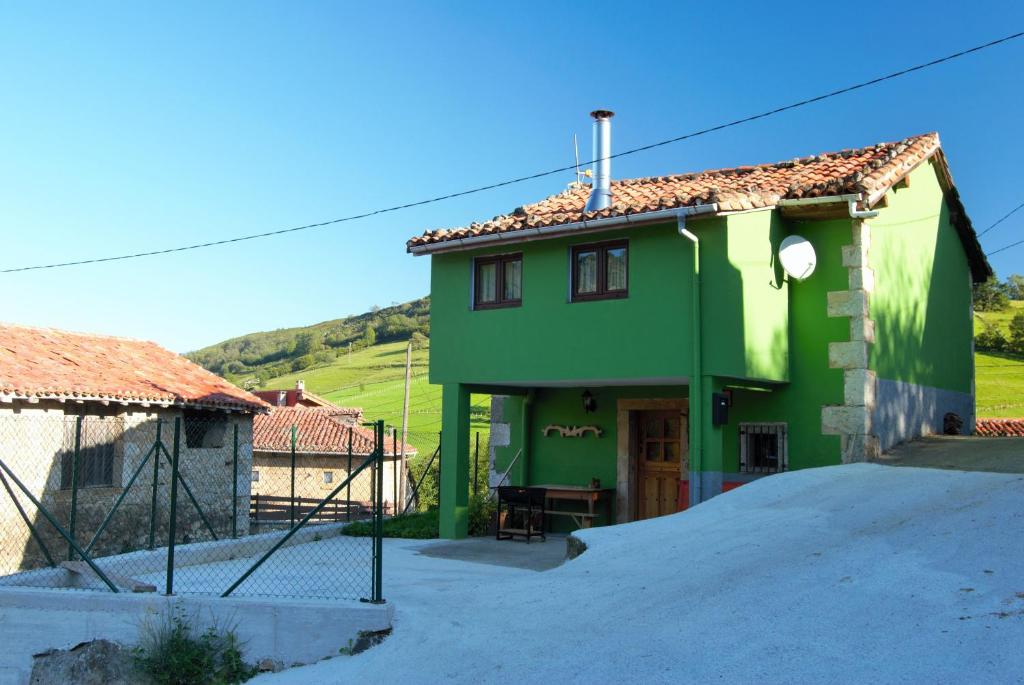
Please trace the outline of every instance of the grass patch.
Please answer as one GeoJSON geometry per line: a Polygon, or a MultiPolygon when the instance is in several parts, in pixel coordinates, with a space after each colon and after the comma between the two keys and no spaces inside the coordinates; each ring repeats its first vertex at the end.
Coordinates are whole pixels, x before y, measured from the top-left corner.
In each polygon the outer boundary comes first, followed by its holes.
{"type": "Polygon", "coordinates": [[[977,414],[979,418],[1014,418],[1024,416],[1024,359],[1008,353],[990,352],[977,352],[976,357],[976,374],[977,414]]]}
{"type": "MultiPolygon", "coordinates": [[[[437,508],[422,512],[412,513],[383,520],[383,536],[388,538],[431,539],[439,537],[439,516],[437,508]]],[[[497,509],[496,504],[484,495],[470,496],[468,516],[469,536],[485,536],[491,534],[490,526],[497,509]]],[[[350,524],[342,529],[343,534],[352,536],[367,537],[372,536],[372,521],[362,521],[350,524]]]]}
{"type": "MultiPolygon", "coordinates": [[[[424,512],[412,513],[385,519],[383,523],[383,536],[391,538],[420,539],[431,539],[439,537],[439,520],[437,509],[424,512]]],[[[372,535],[372,521],[361,521],[346,526],[342,531],[345,535],[361,537],[368,537],[372,535]]]]}
{"type": "Polygon", "coordinates": [[[227,685],[244,682],[255,676],[259,669],[243,660],[241,644],[232,628],[214,625],[198,634],[188,619],[178,611],[163,615],[158,619],[143,626],[140,643],[133,651],[133,658],[136,668],[154,683],[160,685],[227,685]]]}

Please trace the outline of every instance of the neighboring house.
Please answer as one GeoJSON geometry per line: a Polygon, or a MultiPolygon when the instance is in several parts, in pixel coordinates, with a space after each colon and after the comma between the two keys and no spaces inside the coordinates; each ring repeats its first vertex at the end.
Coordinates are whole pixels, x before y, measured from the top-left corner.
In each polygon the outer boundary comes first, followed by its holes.
{"type": "Polygon", "coordinates": [[[444,538],[467,534],[469,393],[498,394],[492,414],[492,458],[495,469],[517,485],[552,484],[614,488],[615,522],[670,513],[769,472],[866,460],[895,443],[942,429],[945,413],[957,413],[968,433],[975,423],[971,285],[992,275],[958,195],[936,134],[771,164],[620,181],[610,181],[610,112],[596,112],[594,186],[572,185],[569,190],[488,221],[457,229],[431,231],[408,241],[409,253],[432,256],[430,381],[443,385],[441,529],[444,538]],[[777,252],[784,237],[806,237],[817,256],[816,270],[802,281],[784,274],[777,252]],[[598,431],[557,430],[591,425],[598,431]]]}
{"type": "Polygon", "coordinates": [[[335,410],[340,414],[348,415],[354,423],[362,423],[362,410],[358,408],[347,408],[339,407],[328,400],[306,390],[303,380],[297,380],[295,389],[281,390],[257,390],[252,393],[275,407],[323,407],[335,410]]]}
{"type": "MultiPolygon", "coordinates": [[[[274,407],[270,413],[257,416],[254,422],[253,459],[251,490],[253,497],[253,511],[258,513],[257,498],[261,501],[265,511],[270,502],[282,507],[281,498],[291,498],[293,434],[295,458],[295,497],[318,501],[327,496],[372,454],[374,447],[374,431],[350,420],[354,412],[362,413],[360,409],[311,407],[274,407]]],[[[390,513],[396,500],[396,489],[402,494],[400,463],[402,443],[387,437],[384,446],[384,485],[383,496],[386,512],[390,513]]],[[[352,502],[370,504],[371,476],[369,468],[355,477],[351,485],[336,498],[340,503],[350,493],[352,502]]],[[[414,447],[407,445],[405,451],[406,460],[417,454],[414,447]]]]}
{"type": "MultiPolygon", "coordinates": [[[[152,342],[0,323],[0,458],[65,528],[76,528],[76,539],[85,547],[156,442],[158,420],[161,439],[168,452],[173,451],[175,419],[181,419],[179,445],[180,471],[215,529],[230,534],[232,515],[240,535],[247,531],[252,420],[254,413],[267,410],[265,402],[182,357],[152,342]],[[233,508],[233,462],[237,455],[239,473],[238,500],[233,508]],[[71,513],[72,498],[76,502],[73,526],[71,513]],[[73,467],[78,440],[77,472],[73,467]],[[239,448],[234,448],[236,429],[239,448]]],[[[138,549],[148,544],[152,521],[155,544],[166,544],[170,459],[165,453],[160,459],[157,487],[153,488],[153,469],[143,468],[93,550],[94,556],[138,549]]],[[[0,571],[37,566],[44,562],[40,546],[30,541],[28,526],[9,495],[18,490],[7,476],[0,497],[0,571]]],[[[66,555],[67,545],[20,491],[17,498],[49,549],[66,555]]],[[[192,506],[184,503],[178,509],[179,540],[202,539],[205,534],[192,506]]]]}

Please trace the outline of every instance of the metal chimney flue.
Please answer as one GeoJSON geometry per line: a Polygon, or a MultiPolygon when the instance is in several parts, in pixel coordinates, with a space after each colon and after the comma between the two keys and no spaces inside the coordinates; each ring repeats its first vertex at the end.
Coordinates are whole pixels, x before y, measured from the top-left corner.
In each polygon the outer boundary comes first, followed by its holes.
{"type": "Polygon", "coordinates": [[[585,208],[589,212],[608,208],[612,203],[612,196],[610,188],[611,178],[611,119],[615,114],[607,110],[596,110],[590,113],[594,120],[593,127],[593,174],[592,189],[585,208]]]}

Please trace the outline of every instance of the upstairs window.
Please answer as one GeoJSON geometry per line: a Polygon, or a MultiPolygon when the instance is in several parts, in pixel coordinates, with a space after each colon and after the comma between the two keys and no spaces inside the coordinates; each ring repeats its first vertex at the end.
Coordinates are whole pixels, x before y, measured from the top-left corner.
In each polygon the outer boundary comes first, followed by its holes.
{"type": "Polygon", "coordinates": [[[617,241],[606,243],[572,247],[572,301],[578,301],[624,298],[628,296],[628,241],[617,241]]]}
{"type": "Polygon", "coordinates": [[[740,459],[740,473],[777,473],[785,471],[788,465],[788,448],[787,423],[741,423],[739,427],[740,459]]]}
{"type": "Polygon", "coordinates": [[[522,254],[515,254],[492,257],[480,258],[475,261],[474,288],[474,309],[482,309],[520,306],[522,297],[522,254]]]}

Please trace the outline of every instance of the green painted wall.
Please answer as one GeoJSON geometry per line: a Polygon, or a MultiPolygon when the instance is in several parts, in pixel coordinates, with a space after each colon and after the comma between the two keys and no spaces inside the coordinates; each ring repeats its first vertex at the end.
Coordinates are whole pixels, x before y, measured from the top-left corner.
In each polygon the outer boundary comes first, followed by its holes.
{"type": "Polygon", "coordinates": [[[610,232],[581,238],[538,241],[482,251],[436,255],[432,257],[432,303],[430,379],[432,383],[463,382],[477,383],[528,382],[671,377],[686,376],[690,358],[690,289],[688,245],[676,234],[674,224],[637,228],[628,233],[610,232]],[[569,303],[569,246],[622,237],[630,238],[628,299],[569,303]],[[472,311],[470,297],[472,260],[475,255],[523,252],[522,307],[472,311]]]}
{"type": "Polygon", "coordinates": [[[871,242],[868,261],[875,273],[875,288],[870,298],[870,314],[876,326],[876,342],[871,349],[869,366],[881,378],[908,382],[961,392],[970,392],[973,369],[970,271],[960,239],[950,222],[942,191],[932,165],[926,164],[911,173],[909,187],[893,190],[888,193],[888,205],[877,219],[871,220],[871,242]]]}
{"type": "MultiPolygon", "coordinates": [[[[692,245],[677,234],[675,223],[574,238],[553,239],[479,251],[436,255],[432,259],[431,383],[517,384],[642,379],[668,379],[689,376],[692,363],[692,245]],[[569,303],[569,250],[572,245],[618,238],[630,239],[628,299],[569,303]],[[523,301],[520,307],[474,311],[469,306],[473,257],[510,252],[523,253],[523,301]]],[[[774,249],[783,234],[781,221],[768,211],[690,222],[690,228],[702,239],[702,294],[705,372],[740,378],[788,379],[788,292],[773,262],[774,249]]]]}
{"type": "Polygon", "coordinates": [[[827,318],[827,292],[848,289],[848,270],[842,264],[842,247],[851,243],[851,225],[849,220],[809,222],[788,222],[788,233],[800,234],[814,245],[818,260],[814,274],[804,281],[790,284],[789,330],[790,346],[790,383],[767,392],[736,390],[729,424],[719,429],[707,428],[713,433],[707,438],[705,463],[708,470],[737,471],[739,462],[738,429],[741,422],[770,422],[783,421],[788,423],[790,468],[803,468],[837,464],[840,460],[840,437],[821,434],[821,409],[823,405],[843,403],[843,371],[828,368],[828,343],[850,340],[848,318],[827,318]]]}
{"type": "Polygon", "coordinates": [[[729,216],[727,221],[692,223],[701,242],[701,260],[704,374],[781,381],[788,380],[789,339],[787,334],[789,311],[788,285],[783,282],[783,274],[773,258],[778,245],[784,236],[784,223],[776,212],[762,211],[729,216]]]}

